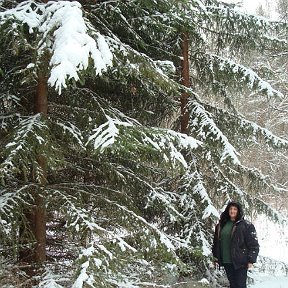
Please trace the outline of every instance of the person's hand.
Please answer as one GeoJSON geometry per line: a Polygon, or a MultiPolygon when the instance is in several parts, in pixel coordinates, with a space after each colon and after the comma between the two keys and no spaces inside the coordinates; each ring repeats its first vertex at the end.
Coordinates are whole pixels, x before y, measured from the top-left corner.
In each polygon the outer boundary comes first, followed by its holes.
{"type": "Polygon", "coordinates": [[[252,269],[253,268],[253,264],[252,263],[248,263],[248,269],[252,269]]]}
{"type": "Polygon", "coordinates": [[[213,265],[214,263],[214,267],[217,271],[219,269],[219,265],[218,260],[214,260],[213,265]]]}

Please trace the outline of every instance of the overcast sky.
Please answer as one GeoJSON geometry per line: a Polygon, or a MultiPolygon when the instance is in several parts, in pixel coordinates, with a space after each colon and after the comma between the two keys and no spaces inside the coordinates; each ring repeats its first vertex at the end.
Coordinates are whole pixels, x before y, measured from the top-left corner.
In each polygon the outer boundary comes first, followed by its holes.
{"type": "MultiPolygon", "coordinates": [[[[255,12],[256,8],[262,3],[264,5],[266,0],[242,0],[243,2],[243,6],[250,12],[255,12]]],[[[238,0],[223,0],[226,2],[241,2],[238,0]]]]}
{"type": "Polygon", "coordinates": [[[248,11],[253,12],[251,11],[255,12],[256,8],[261,4],[261,1],[264,5],[265,4],[265,0],[244,0],[243,2],[244,6],[248,11]]]}
{"type": "MultiPolygon", "coordinates": [[[[243,2],[243,6],[245,10],[250,13],[255,13],[257,7],[258,7],[262,4],[264,9],[269,9],[265,6],[267,5],[267,0],[242,0],[243,2]]],[[[271,10],[270,12],[271,18],[277,19],[277,14],[275,11],[275,0],[271,0],[269,1],[268,1],[270,8],[269,10],[271,10]]],[[[225,0],[223,1],[230,2],[240,2],[240,0],[225,0]]]]}

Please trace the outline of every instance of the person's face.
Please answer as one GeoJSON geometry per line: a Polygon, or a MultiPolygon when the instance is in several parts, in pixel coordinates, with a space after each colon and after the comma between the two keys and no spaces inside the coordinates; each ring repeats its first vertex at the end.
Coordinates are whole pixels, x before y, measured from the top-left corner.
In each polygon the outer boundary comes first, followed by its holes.
{"type": "Polygon", "coordinates": [[[238,212],[238,208],[234,206],[231,206],[229,209],[229,215],[231,220],[235,220],[237,216],[238,212]]]}

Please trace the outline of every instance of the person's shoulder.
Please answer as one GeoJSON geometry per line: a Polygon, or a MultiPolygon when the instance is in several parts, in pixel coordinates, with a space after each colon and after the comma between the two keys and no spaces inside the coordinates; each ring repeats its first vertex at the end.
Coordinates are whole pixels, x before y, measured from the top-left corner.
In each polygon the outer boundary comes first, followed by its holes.
{"type": "Polygon", "coordinates": [[[253,224],[251,222],[246,219],[247,218],[242,217],[242,218],[236,221],[236,224],[253,224]]]}
{"type": "Polygon", "coordinates": [[[247,226],[245,227],[251,226],[255,226],[252,224],[253,223],[243,218],[237,222],[238,225],[247,226]]]}
{"type": "Polygon", "coordinates": [[[255,227],[253,223],[245,219],[243,219],[243,226],[244,224],[246,228],[250,228],[255,229],[255,227]]]}

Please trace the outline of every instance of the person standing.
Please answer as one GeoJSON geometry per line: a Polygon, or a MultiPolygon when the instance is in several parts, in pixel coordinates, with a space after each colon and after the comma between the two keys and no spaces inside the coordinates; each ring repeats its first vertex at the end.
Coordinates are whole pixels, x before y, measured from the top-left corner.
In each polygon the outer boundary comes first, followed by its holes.
{"type": "Polygon", "coordinates": [[[247,270],[253,267],[253,263],[256,262],[259,251],[259,245],[255,228],[253,224],[244,219],[243,211],[241,206],[238,202],[232,201],[227,204],[227,205],[223,213],[221,214],[219,223],[216,225],[212,249],[213,255],[216,265],[223,266],[230,284],[230,288],[247,288],[247,270]]]}

